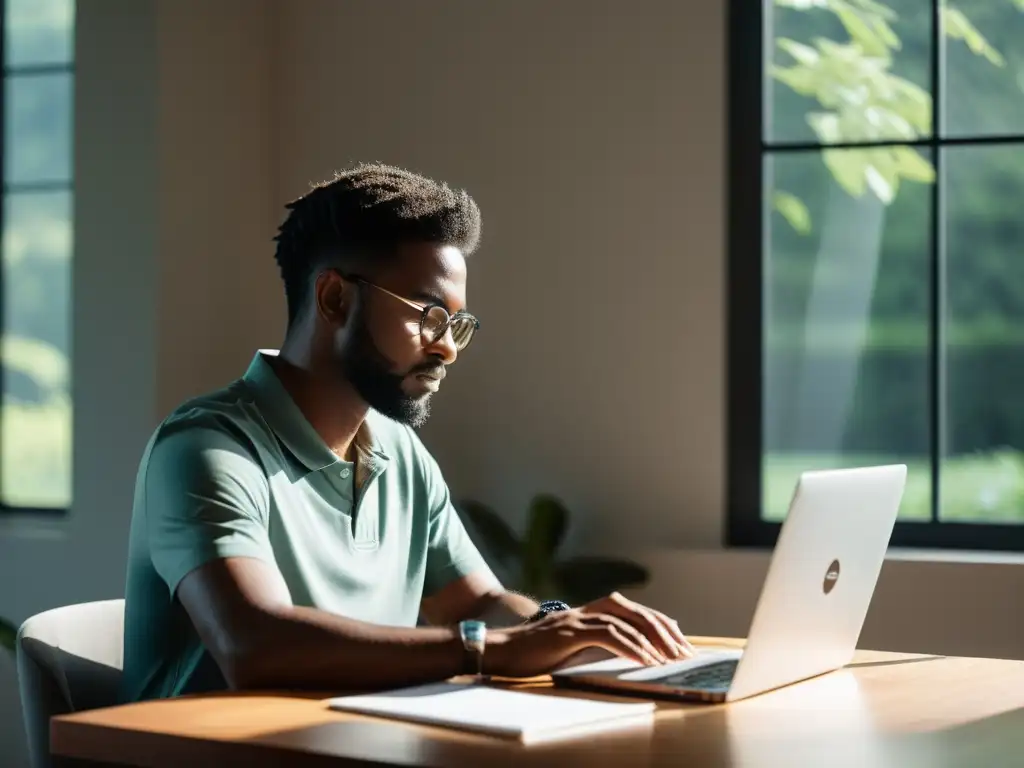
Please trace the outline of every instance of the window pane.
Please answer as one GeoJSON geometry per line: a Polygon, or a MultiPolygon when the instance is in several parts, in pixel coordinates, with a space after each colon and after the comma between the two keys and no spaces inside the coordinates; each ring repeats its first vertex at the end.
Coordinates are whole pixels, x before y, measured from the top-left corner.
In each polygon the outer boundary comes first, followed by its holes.
{"type": "Polygon", "coordinates": [[[875,3],[820,3],[803,0],[765,0],[765,51],[766,137],[769,141],[830,143],[872,140],[896,140],[931,135],[930,31],[932,26],[932,0],[885,0],[875,3]]]}
{"type": "Polygon", "coordinates": [[[0,424],[0,499],[5,505],[35,507],[68,507],[71,496],[71,411],[69,372],[69,345],[72,235],[70,192],[9,194],[4,201],[3,262],[3,402],[0,424]]]}
{"type": "Polygon", "coordinates": [[[931,510],[929,407],[928,399],[929,235],[930,184],[902,180],[888,205],[868,188],[853,196],[838,180],[867,176],[897,161],[932,167],[922,154],[910,161],[908,147],[879,150],[842,150],[777,153],[766,158],[767,203],[766,250],[764,255],[763,516],[770,520],[782,520],[801,470],[907,462],[910,476],[900,515],[905,519],[930,519],[931,510]]]}
{"type": "Polygon", "coordinates": [[[74,0],[5,0],[5,66],[10,67],[69,63],[73,57],[73,36],[75,9],[74,0]]]}
{"type": "Polygon", "coordinates": [[[944,40],[946,60],[944,94],[942,102],[943,134],[955,136],[1016,133],[1024,131],[1024,10],[1019,3],[988,0],[958,0],[954,7],[946,7],[944,19],[944,40]]]}
{"type": "Polygon", "coordinates": [[[71,177],[72,103],[72,75],[63,73],[54,75],[37,75],[9,76],[6,81],[6,133],[4,163],[6,184],[15,184],[60,181],[68,181],[71,177]]]}
{"type": "Polygon", "coordinates": [[[1024,229],[1019,202],[1024,198],[1024,146],[990,146],[947,148],[944,153],[946,264],[945,363],[946,380],[944,453],[940,477],[941,515],[946,518],[984,522],[1024,522],[1024,291],[1024,262],[1021,257],[1024,229]]]}

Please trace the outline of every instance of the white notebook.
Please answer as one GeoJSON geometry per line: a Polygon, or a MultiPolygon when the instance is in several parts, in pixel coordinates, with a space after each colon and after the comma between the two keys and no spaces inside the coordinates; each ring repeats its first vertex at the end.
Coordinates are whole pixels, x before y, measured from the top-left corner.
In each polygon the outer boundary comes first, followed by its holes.
{"type": "Polygon", "coordinates": [[[493,734],[527,743],[572,737],[593,732],[653,723],[656,706],[654,702],[611,702],[509,690],[480,685],[445,682],[373,694],[345,696],[331,699],[328,705],[333,709],[493,734]]]}

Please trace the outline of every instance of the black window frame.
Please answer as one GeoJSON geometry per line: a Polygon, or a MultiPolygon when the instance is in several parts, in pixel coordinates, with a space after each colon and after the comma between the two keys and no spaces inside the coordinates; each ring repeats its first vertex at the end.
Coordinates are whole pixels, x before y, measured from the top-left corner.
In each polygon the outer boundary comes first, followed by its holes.
{"type": "MultiPolygon", "coordinates": [[[[76,61],[73,53],[70,61],[61,63],[32,64],[9,66],[6,59],[7,27],[7,3],[0,0],[0,64],[2,71],[0,82],[0,178],[3,182],[3,195],[0,199],[0,235],[4,232],[7,199],[9,195],[23,193],[39,193],[67,191],[74,195],[74,174],[66,181],[25,182],[9,183],[6,178],[7,132],[7,86],[11,76],[25,75],[71,74],[74,79],[76,61]]],[[[42,507],[14,505],[4,503],[0,492],[0,519],[12,515],[39,516],[49,518],[61,518],[68,514],[69,508],[64,506],[42,507]]],[[[4,310],[5,271],[0,263],[0,333],[6,332],[3,326],[4,310]]],[[[0,397],[5,392],[4,369],[0,364],[0,397]]],[[[3,429],[2,412],[0,408],[0,435],[3,429]]],[[[0,245],[0,259],[4,255],[0,245]]],[[[0,453],[0,468],[3,459],[0,453]]],[[[74,135],[74,126],[72,126],[72,139],[74,135]]]]}
{"type": "MultiPolygon", "coordinates": [[[[771,548],[775,543],[782,523],[762,519],[763,405],[763,369],[764,159],[769,153],[816,150],[825,144],[765,141],[763,129],[765,85],[764,74],[765,0],[730,0],[728,9],[727,192],[726,327],[727,349],[726,506],[725,544],[730,547],[771,548]]],[[[944,297],[940,271],[943,233],[942,210],[941,147],[970,145],[1024,144],[1024,132],[1018,135],[986,135],[950,138],[942,136],[938,119],[931,137],[918,140],[876,143],[908,145],[930,151],[937,178],[931,186],[930,262],[930,344],[929,383],[930,433],[935,437],[941,424],[942,349],[941,324],[944,297]]],[[[1024,551],[1024,519],[1020,525],[939,521],[939,474],[942,466],[940,440],[931,439],[931,521],[897,521],[890,543],[892,547],[988,551],[1024,551]]],[[[938,0],[933,0],[930,61],[933,115],[940,116],[942,45],[938,0]]],[[[872,146],[868,144],[829,144],[833,148],[872,146]]]]}

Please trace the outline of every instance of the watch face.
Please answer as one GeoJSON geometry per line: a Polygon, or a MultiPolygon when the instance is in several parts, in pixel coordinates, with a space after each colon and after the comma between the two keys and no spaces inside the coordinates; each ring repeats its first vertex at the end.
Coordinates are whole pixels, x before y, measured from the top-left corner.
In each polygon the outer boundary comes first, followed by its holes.
{"type": "Polygon", "coordinates": [[[485,642],[486,634],[486,623],[476,620],[467,620],[460,623],[460,632],[463,643],[468,648],[482,648],[485,642]]]}

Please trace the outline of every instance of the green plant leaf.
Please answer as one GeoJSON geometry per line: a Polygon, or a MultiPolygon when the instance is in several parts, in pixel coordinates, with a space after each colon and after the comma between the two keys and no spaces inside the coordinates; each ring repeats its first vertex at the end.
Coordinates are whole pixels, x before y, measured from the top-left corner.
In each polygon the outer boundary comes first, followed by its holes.
{"type": "Polygon", "coordinates": [[[865,177],[870,188],[881,201],[887,205],[891,203],[895,196],[898,186],[898,177],[885,175],[876,166],[870,165],[865,168],[865,177]]]}
{"type": "Polygon", "coordinates": [[[12,623],[5,619],[0,618],[0,647],[7,648],[11,653],[15,652],[17,634],[18,628],[12,623]]]}
{"type": "MultiPolygon", "coordinates": [[[[899,16],[890,8],[873,0],[851,0],[851,4],[877,17],[886,21],[895,21],[899,16]]],[[[827,1],[824,5],[830,5],[827,1]]]]}
{"type": "Polygon", "coordinates": [[[837,115],[833,113],[814,112],[807,115],[806,119],[822,143],[826,144],[841,141],[843,137],[841,131],[839,119],[837,115]]]}
{"type": "Polygon", "coordinates": [[[526,535],[523,545],[523,566],[524,588],[534,594],[544,591],[550,580],[556,551],[561,543],[568,525],[569,512],[559,499],[549,494],[539,494],[531,501],[526,535]]]}
{"type": "Polygon", "coordinates": [[[818,92],[820,85],[820,77],[814,70],[802,67],[785,68],[773,66],[770,71],[773,77],[788,86],[800,95],[813,96],[818,92]]]}
{"type": "Polygon", "coordinates": [[[909,180],[932,184],[935,180],[934,168],[931,163],[912,147],[902,146],[896,146],[891,149],[900,175],[909,180]]]}
{"type": "Polygon", "coordinates": [[[797,62],[806,66],[811,66],[818,63],[820,55],[816,49],[812,47],[788,38],[778,38],[776,43],[781,49],[785,51],[797,62]]]}
{"type": "Polygon", "coordinates": [[[849,6],[841,4],[836,4],[833,9],[853,41],[859,45],[865,54],[872,56],[889,56],[889,47],[877,33],[872,24],[864,18],[860,12],[849,6]]]}
{"type": "Polygon", "coordinates": [[[901,41],[885,18],[874,16],[870,22],[874,30],[886,45],[891,48],[898,49],[902,47],[901,41]]]}
{"type": "Polygon", "coordinates": [[[789,193],[781,190],[775,190],[772,195],[773,206],[799,234],[807,235],[811,230],[811,224],[810,215],[806,207],[801,200],[789,193]]]}
{"type": "Polygon", "coordinates": [[[868,161],[865,166],[864,173],[868,186],[881,201],[887,205],[891,203],[895,197],[898,190],[899,178],[895,165],[887,149],[866,150],[868,161]]]}
{"type": "Polygon", "coordinates": [[[889,83],[893,89],[893,102],[899,105],[899,114],[911,124],[912,128],[916,130],[916,136],[925,136],[932,132],[932,96],[915,84],[898,78],[891,78],[889,83]]]}
{"type": "Polygon", "coordinates": [[[856,150],[826,150],[822,153],[824,162],[831,172],[836,181],[853,197],[859,198],[865,191],[864,159],[861,153],[856,150]]]}
{"type": "Polygon", "coordinates": [[[494,556],[505,561],[521,556],[522,546],[516,535],[506,521],[490,508],[478,501],[468,499],[459,502],[456,506],[459,513],[469,522],[471,527],[483,540],[483,548],[490,551],[494,556]]]}
{"type": "Polygon", "coordinates": [[[531,501],[525,547],[549,557],[553,556],[563,539],[568,526],[569,513],[561,500],[551,494],[539,494],[531,501]]]}
{"type": "Polygon", "coordinates": [[[991,46],[983,35],[976,29],[962,12],[943,3],[941,10],[942,25],[946,34],[951,38],[962,40],[974,54],[982,56],[995,66],[1001,67],[1005,65],[1005,61],[996,49],[991,46]]]}
{"type": "Polygon", "coordinates": [[[614,591],[629,587],[641,586],[649,581],[649,574],[646,568],[636,563],[625,560],[595,556],[585,556],[568,559],[557,563],[554,569],[554,580],[563,595],[562,599],[573,605],[579,605],[607,595],[614,591]]]}

